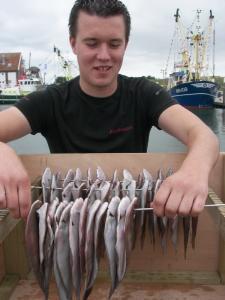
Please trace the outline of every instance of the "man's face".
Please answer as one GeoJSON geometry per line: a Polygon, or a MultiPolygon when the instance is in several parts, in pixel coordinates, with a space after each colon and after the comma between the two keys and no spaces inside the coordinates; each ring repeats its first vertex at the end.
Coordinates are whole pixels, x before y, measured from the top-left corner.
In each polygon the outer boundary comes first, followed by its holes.
{"type": "Polygon", "coordinates": [[[117,76],[122,64],[124,53],[126,48],[125,29],[124,21],[122,15],[107,17],[92,16],[84,12],[80,12],[78,19],[77,33],[75,38],[71,37],[70,40],[73,51],[77,56],[80,72],[80,84],[83,91],[90,95],[100,97],[108,96],[114,92],[117,86],[117,76]]]}

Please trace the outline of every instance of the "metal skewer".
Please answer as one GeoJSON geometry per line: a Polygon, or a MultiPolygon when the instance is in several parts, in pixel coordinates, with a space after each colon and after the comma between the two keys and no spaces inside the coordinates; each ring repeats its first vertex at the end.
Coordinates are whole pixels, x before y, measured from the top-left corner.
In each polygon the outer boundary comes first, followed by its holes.
{"type": "MultiPolygon", "coordinates": [[[[221,207],[225,206],[225,202],[224,204],[220,203],[222,204],[205,204],[204,207],[221,207]]],[[[152,208],[138,208],[133,210],[137,211],[150,211],[154,209],[152,208]]]]}
{"type": "MultiPolygon", "coordinates": [[[[59,187],[53,188],[49,187],[45,187],[46,189],[59,190],[63,190],[63,188],[59,187]]],[[[32,184],[31,189],[42,189],[42,187],[40,186],[35,186],[33,185],[32,184]]],[[[72,188],[72,190],[76,190],[80,188],[79,187],[77,188],[72,188]]],[[[136,189],[136,191],[140,191],[143,189],[136,189]]],[[[128,191],[128,189],[123,189],[123,191],[128,191]]],[[[81,189],[84,190],[84,191],[88,189],[86,188],[81,189]]],[[[95,190],[99,191],[101,190],[97,188],[95,190]]]]}

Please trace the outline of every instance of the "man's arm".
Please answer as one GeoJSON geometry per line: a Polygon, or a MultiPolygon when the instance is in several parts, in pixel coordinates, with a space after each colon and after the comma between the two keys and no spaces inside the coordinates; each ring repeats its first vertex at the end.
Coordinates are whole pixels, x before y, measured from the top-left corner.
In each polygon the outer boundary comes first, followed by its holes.
{"type": "Polygon", "coordinates": [[[168,178],[163,182],[154,199],[153,206],[155,213],[160,216],[167,215],[165,216],[172,217],[177,214],[186,215],[190,214],[194,216],[198,215],[203,209],[208,193],[208,186],[209,174],[216,162],[219,154],[219,145],[218,140],[210,128],[205,125],[200,119],[180,105],[173,105],[161,114],[159,120],[159,127],[168,133],[174,136],[188,147],[188,151],[187,155],[178,171],[168,178]]]}
{"type": "Polygon", "coordinates": [[[8,208],[13,216],[16,218],[22,217],[26,217],[29,211],[31,199],[30,198],[30,182],[27,173],[20,160],[12,148],[9,147],[6,143],[10,141],[21,137],[31,132],[30,126],[27,120],[21,112],[15,107],[10,108],[0,112],[0,208],[8,208]]]}

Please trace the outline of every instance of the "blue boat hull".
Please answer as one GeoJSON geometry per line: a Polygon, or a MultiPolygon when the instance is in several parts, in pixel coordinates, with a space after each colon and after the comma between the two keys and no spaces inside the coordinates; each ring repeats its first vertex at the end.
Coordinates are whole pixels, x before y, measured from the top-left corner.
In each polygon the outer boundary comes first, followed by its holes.
{"type": "Polygon", "coordinates": [[[188,82],[179,84],[169,90],[172,97],[176,99],[180,104],[184,106],[197,107],[213,107],[217,91],[217,84],[213,82],[209,81],[196,81],[192,82],[188,82]]]}

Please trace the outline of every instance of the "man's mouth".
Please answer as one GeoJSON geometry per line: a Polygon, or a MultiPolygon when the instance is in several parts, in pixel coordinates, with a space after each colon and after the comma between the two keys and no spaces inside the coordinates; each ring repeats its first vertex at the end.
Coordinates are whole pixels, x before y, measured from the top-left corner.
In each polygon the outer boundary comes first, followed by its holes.
{"type": "Polygon", "coordinates": [[[93,68],[96,70],[102,72],[106,72],[111,69],[111,66],[97,66],[93,68]]]}

